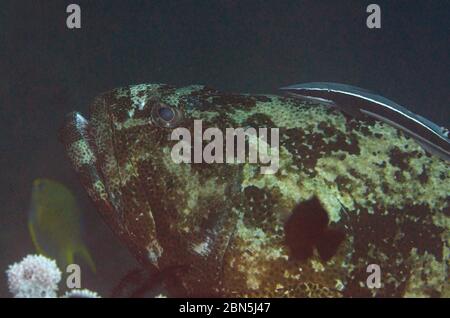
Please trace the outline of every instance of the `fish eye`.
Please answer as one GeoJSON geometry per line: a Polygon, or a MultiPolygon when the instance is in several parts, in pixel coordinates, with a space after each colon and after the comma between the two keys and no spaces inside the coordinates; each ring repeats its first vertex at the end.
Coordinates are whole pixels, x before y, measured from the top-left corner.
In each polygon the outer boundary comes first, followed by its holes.
{"type": "Polygon", "coordinates": [[[169,122],[173,119],[175,115],[173,111],[170,107],[163,106],[158,109],[158,114],[160,117],[162,119],[168,122],[169,122]]]}
{"type": "Polygon", "coordinates": [[[153,107],[152,112],[152,116],[153,122],[162,127],[169,128],[176,126],[179,122],[182,117],[181,111],[176,108],[166,104],[162,103],[156,103],[153,107]]]}

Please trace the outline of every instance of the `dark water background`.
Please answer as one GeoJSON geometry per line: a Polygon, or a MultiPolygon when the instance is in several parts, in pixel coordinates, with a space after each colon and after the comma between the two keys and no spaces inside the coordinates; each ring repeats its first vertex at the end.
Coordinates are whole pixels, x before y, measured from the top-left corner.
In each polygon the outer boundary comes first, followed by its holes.
{"type": "Polygon", "coordinates": [[[56,132],[65,113],[76,110],[86,113],[89,102],[99,93],[123,85],[146,82],[170,83],[178,85],[203,84],[234,92],[274,93],[278,87],[299,82],[330,81],[347,83],[371,89],[442,125],[450,126],[449,59],[450,1],[342,1],[338,0],[278,1],[231,0],[163,1],[123,1],[2,0],[0,5],[0,296],[8,296],[4,272],[7,265],[34,251],[27,229],[27,216],[32,180],[39,177],[53,178],[67,184],[76,194],[83,209],[87,215],[85,224],[86,238],[97,264],[98,272],[95,276],[87,269],[83,273],[83,286],[107,295],[122,274],[138,266],[130,254],[121,246],[99,218],[73,173],[56,138],[56,132]],[[382,30],[369,30],[366,26],[366,5],[377,2],[382,8],[382,30]],[[82,11],[82,30],[66,29],[66,6],[71,3],[80,4],[82,11]]]}

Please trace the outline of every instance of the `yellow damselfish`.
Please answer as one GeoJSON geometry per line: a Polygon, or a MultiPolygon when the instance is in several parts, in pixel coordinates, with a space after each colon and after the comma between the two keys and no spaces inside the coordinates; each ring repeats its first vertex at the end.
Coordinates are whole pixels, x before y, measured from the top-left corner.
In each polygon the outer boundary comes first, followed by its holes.
{"type": "Polygon", "coordinates": [[[64,268],[69,264],[73,264],[75,256],[85,261],[94,273],[96,270],[96,266],[87,248],[82,239],[81,230],[81,212],[71,191],[62,184],[56,181],[47,179],[36,179],[33,183],[30,209],[29,214],[28,225],[31,237],[38,253],[51,257],[57,260],[58,265],[64,268]]]}

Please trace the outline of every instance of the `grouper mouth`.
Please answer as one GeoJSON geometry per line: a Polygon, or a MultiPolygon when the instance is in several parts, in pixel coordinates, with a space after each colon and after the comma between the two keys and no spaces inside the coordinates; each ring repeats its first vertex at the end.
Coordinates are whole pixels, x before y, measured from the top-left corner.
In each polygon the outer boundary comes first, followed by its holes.
{"type": "MultiPolygon", "coordinates": [[[[105,222],[118,237],[121,241],[126,243],[128,247],[139,259],[149,263],[158,269],[158,259],[162,253],[162,249],[157,242],[154,221],[150,212],[146,214],[148,225],[146,229],[147,234],[143,241],[146,242],[146,255],[143,254],[142,247],[137,245],[134,241],[127,239],[133,229],[127,225],[121,197],[114,194],[100,167],[98,158],[99,150],[95,137],[95,132],[87,120],[79,112],[72,112],[66,115],[64,122],[58,133],[59,139],[64,146],[68,157],[83,186],[105,222]]],[[[93,105],[105,105],[103,100],[97,99],[93,105]]],[[[109,157],[112,161],[117,162],[114,150],[109,157]]],[[[120,183],[120,173],[116,172],[120,183]]],[[[113,130],[110,125],[107,129],[113,130]]]]}
{"type": "Polygon", "coordinates": [[[68,157],[75,171],[78,175],[83,186],[87,186],[87,192],[96,205],[99,204],[105,212],[113,210],[104,182],[103,178],[97,167],[97,160],[95,140],[93,138],[91,129],[88,120],[83,117],[79,112],[71,112],[65,116],[63,124],[58,133],[58,138],[65,148],[68,157]]]}

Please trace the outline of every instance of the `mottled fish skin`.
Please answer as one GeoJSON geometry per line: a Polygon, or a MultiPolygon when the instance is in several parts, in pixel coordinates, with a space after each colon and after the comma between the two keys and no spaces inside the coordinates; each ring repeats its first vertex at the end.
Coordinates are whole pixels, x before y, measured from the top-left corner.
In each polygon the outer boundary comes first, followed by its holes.
{"type": "Polygon", "coordinates": [[[445,162],[428,154],[411,139],[395,128],[374,120],[361,121],[319,104],[282,96],[230,94],[202,86],[175,87],[159,84],[143,84],[117,89],[99,96],[93,103],[87,127],[80,133],[70,116],[63,127],[62,138],[69,156],[85,187],[107,222],[143,264],[150,263],[161,269],[176,265],[189,267],[179,278],[180,284],[167,283],[171,295],[203,296],[346,297],[371,296],[450,296],[448,281],[450,196],[450,172],[445,162]],[[280,129],[280,168],[276,174],[260,174],[257,164],[175,164],[169,155],[175,142],[169,140],[171,129],[159,127],[151,120],[152,110],[160,102],[175,108],[183,115],[177,124],[193,131],[193,119],[202,119],[204,129],[211,127],[267,127],[280,129]],[[324,262],[316,252],[305,260],[294,260],[285,239],[284,227],[294,208],[314,197],[318,198],[328,215],[330,231],[344,232],[344,239],[330,259],[324,262]],[[382,271],[382,289],[368,289],[366,285],[368,264],[379,264],[382,271]],[[90,154],[91,160],[86,160],[86,148],[90,154]]]}
{"type": "Polygon", "coordinates": [[[335,106],[352,116],[360,118],[364,115],[371,117],[389,124],[401,130],[408,135],[416,140],[424,149],[430,153],[438,156],[450,164],[450,141],[448,133],[448,129],[439,126],[427,119],[410,111],[406,108],[380,95],[362,88],[344,84],[328,82],[315,82],[293,85],[281,88],[283,90],[301,98],[314,98],[330,105],[335,106]]]}

